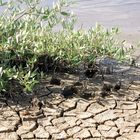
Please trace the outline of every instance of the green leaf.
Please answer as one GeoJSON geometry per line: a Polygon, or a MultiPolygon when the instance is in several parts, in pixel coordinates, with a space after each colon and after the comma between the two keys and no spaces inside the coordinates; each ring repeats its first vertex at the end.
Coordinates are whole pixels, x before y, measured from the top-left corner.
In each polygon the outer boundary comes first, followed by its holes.
{"type": "Polygon", "coordinates": [[[4,1],[0,0],[0,6],[3,6],[7,5],[7,2],[2,2],[4,1]]]}
{"type": "Polygon", "coordinates": [[[46,19],[44,20],[48,19],[48,15],[45,15],[41,17],[43,18],[41,19],[46,19]]]}
{"type": "Polygon", "coordinates": [[[65,13],[64,11],[60,13],[64,16],[70,16],[70,13],[66,12],[65,13]]]}

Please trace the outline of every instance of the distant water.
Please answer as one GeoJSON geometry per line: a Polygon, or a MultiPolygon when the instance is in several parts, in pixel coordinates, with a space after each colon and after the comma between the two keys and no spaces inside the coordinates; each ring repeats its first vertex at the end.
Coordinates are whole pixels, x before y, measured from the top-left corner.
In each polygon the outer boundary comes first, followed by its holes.
{"type": "Polygon", "coordinates": [[[96,22],[100,23],[106,27],[112,27],[116,26],[121,28],[122,32],[123,32],[120,37],[127,40],[131,43],[135,43],[139,41],[140,41],[140,0],[77,0],[77,3],[74,7],[74,13],[76,13],[78,17],[78,25],[82,23],[84,28],[88,28],[95,25],[96,22]]]}
{"type": "Polygon", "coordinates": [[[139,28],[140,30],[140,0],[78,0],[77,6],[75,6],[74,12],[77,13],[78,16],[80,21],[81,22],[87,27],[91,26],[97,21],[107,26],[115,26],[113,25],[119,26],[125,28],[129,28],[131,31],[131,28],[139,28]]]}
{"type": "MultiPolygon", "coordinates": [[[[95,25],[96,21],[97,22],[105,26],[106,27],[112,27],[116,26],[121,28],[123,33],[121,36],[123,36],[125,40],[126,39],[130,40],[130,42],[138,42],[136,41],[140,40],[140,0],[71,0],[76,2],[72,7],[73,12],[77,15],[78,19],[77,27],[79,27],[82,23],[83,28],[88,28],[95,25]]],[[[56,0],[42,0],[44,1],[42,5],[52,5],[52,3],[58,1],[56,0]]]]}

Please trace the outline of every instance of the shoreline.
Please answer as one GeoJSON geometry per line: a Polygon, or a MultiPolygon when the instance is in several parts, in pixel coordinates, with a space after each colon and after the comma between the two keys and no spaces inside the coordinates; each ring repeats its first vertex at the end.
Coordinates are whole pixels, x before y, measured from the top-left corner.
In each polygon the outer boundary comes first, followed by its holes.
{"type": "Polygon", "coordinates": [[[123,31],[118,35],[117,39],[118,37],[118,39],[123,41],[124,40],[129,43],[135,46],[137,46],[140,42],[140,32],[136,32],[130,31],[132,32],[129,31],[125,32],[127,31],[123,31]]]}
{"type": "Polygon", "coordinates": [[[115,23],[114,25],[110,24],[105,24],[101,22],[95,21],[93,21],[92,25],[91,23],[87,21],[88,22],[82,22],[79,17],[76,22],[75,27],[76,30],[82,28],[83,30],[87,30],[91,28],[95,28],[95,25],[98,24],[102,26],[106,29],[117,28],[121,31],[120,32],[117,36],[117,39],[121,40],[119,41],[124,41],[124,40],[129,43],[135,46],[137,46],[140,42],[140,29],[137,27],[135,28],[131,26],[124,27],[120,26],[117,26],[115,23]]]}

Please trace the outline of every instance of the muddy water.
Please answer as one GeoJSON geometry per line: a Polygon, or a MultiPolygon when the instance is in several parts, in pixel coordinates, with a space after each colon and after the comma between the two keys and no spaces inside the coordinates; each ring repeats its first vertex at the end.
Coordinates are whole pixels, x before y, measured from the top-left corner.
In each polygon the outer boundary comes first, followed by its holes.
{"type": "MultiPolygon", "coordinates": [[[[116,26],[119,27],[122,31],[120,38],[122,38],[127,40],[130,42],[135,43],[139,41],[140,39],[140,0],[75,0],[76,2],[73,6],[73,8],[72,9],[77,16],[78,18],[78,22],[77,27],[79,27],[82,23],[83,28],[90,28],[90,27],[95,25],[96,21],[97,22],[103,25],[108,28],[116,26]]],[[[48,3],[51,4],[52,0],[48,0],[48,3]]],[[[55,1],[57,0],[53,0],[55,1]]]]}
{"type": "Polygon", "coordinates": [[[85,28],[88,28],[92,26],[97,22],[100,23],[106,27],[111,27],[116,26],[121,28],[122,32],[120,36],[120,39],[122,36],[122,38],[127,40],[130,42],[135,43],[139,41],[140,39],[140,0],[77,0],[77,5],[75,5],[74,10],[78,17],[78,24],[83,24],[84,29],[85,28]]]}

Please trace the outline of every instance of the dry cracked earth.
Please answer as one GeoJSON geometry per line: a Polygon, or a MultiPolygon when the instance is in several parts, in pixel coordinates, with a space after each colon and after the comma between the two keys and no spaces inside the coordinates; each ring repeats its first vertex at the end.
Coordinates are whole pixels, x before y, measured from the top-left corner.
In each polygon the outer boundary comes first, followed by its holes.
{"type": "MultiPolygon", "coordinates": [[[[129,70],[124,71],[110,75],[105,75],[105,80],[113,85],[120,78],[122,82],[121,88],[117,91],[110,90],[107,95],[101,96],[101,92],[102,86],[101,77],[97,76],[92,78],[86,79],[86,89],[84,92],[89,95],[91,93],[89,98],[83,98],[79,96],[73,96],[68,98],[64,98],[61,94],[62,90],[62,86],[71,85],[80,79],[78,75],[71,75],[65,74],[57,75],[61,80],[63,84],[59,85],[51,85],[49,82],[50,78],[49,76],[43,80],[39,87],[34,91],[34,95],[24,95],[18,98],[17,104],[11,100],[7,100],[6,103],[1,101],[0,118],[0,140],[47,140],[51,139],[56,140],[140,140],[140,78],[139,80],[140,69],[135,67],[130,67],[129,70]],[[51,91],[51,94],[48,93],[51,91]]],[[[83,89],[82,85],[77,86],[79,91],[83,89]]],[[[80,81],[84,84],[85,79],[80,81]]]]}

